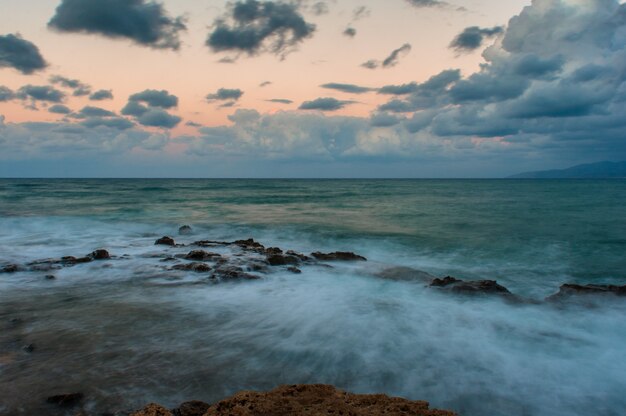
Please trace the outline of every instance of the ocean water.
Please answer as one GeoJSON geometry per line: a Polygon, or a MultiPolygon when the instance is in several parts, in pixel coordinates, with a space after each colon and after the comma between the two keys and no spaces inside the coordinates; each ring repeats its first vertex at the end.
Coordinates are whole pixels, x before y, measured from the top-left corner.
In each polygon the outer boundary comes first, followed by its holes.
{"type": "Polygon", "coordinates": [[[626,285],[626,180],[26,180],[0,180],[0,265],[86,254],[103,247],[117,258],[45,272],[25,271],[0,275],[0,415],[74,415],[77,409],[57,409],[44,402],[49,395],[78,391],[86,394],[82,405],[88,414],[131,410],[153,401],[172,407],[186,400],[216,401],[242,389],[267,390],[284,383],[329,383],[354,392],[379,392],[428,401],[435,407],[451,409],[467,416],[520,416],[625,415],[626,402],[626,302],[620,298],[586,299],[558,304],[543,301],[565,282],[626,285]],[[369,258],[366,262],[303,266],[299,275],[280,267],[254,281],[215,284],[202,274],[170,270],[160,257],[186,253],[192,248],[155,246],[154,240],[168,234],[184,245],[203,239],[230,241],[252,237],[265,245],[304,252],[353,251],[369,258]],[[466,279],[494,279],[526,301],[514,303],[495,297],[458,297],[429,288],[411,270],[466,279]],[[193,235],[178,236],[178,228],[185,223],[193,227],[193,235]],[[32,344],[35,350],[27,352],[21,347],[32,344]],[[55,280],[43,278],[53,272],[55,280]],[[402,279],[384,279],[391,274],[402,279]]]}

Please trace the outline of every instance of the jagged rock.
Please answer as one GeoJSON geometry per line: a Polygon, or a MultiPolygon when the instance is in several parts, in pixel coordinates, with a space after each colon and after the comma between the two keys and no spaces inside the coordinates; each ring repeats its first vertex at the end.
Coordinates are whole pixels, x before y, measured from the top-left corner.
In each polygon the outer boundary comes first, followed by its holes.
{"type": "Polygon", "coordinates": [[[193,243],[193,245],[195,245],[201,247],[207,247],[224,246],[228,246],[232,244],[234,243],[232,243],[219,241],[205,240],[201,240],[193,243]]]}
{"type": "Polygon", "coordinates": [[[302,261],[307,261],[311,260],[310,257],[292,250],[289,250],[285,253],[288,255],[293,256],[298,258],[302,261]]]}
{"type": "Polygon", "coordinates": [[[311,254],[315,259],[326,261],[365,261],[368,260],[364,257],[351,252],[337,252],[327,253],[315,252],[311,254]]]}
{"type": "Polygon", "coordinates": [[[160,245],[175,246],[175,242],[173,238],[166,236],[163,237],[155,241],[155,245],[160,245]]]}
{"type": "Polygon", "coordinates": [[[213,260],[221,257],[221,255],[216,253],[210,253],[203,250],[196,250],[189,252],[184,258],[188,260],[193,260],[202,261],[213,260]]]}
{"type": "Polygon", "coordinates": [[[71,266],[77,264],[87,263],[92,261],[93,259],[92,258],[87,256],[83,257],[77,258],[73,256],[66,256],[64,257],[63,257],[59,260],[57,262],[65,266],[71,266]]]}
{"type": "Polygon", "coordinates": [[[176,270],[191,271],[199,273],[204,273],[209,272],[213,269],[208,265],[203,263],[193,262],[195,263],[189,263],[174,265],[172,268],[176,270]]]}
{"type": "Polygon", "coordinates": [[[277,247],[270,247],[265,250],[266,255],[278,255],[283,253],[283,250],[277,247]]]}
{"type": "Polygon", "coordinates": [[[22,348],[24,352],[31,353],[35,351],[35,345],[33,344],[28,344],[22,348]]]}
{"type": "Polygon", "coordinates": [[[224,280],[258,280],[259,278],[258,276],[246,273],[241,267],[233,266],[228,267],[220,267],[216,269],[213,275],[214,278],[218,278],[224,280]]]}
{"type": "Polygon", "coordinates": [[[267,261],[271,266],[290,265],[296,265],[300,263],[300,259],[296,257],[292,256],[286,256],[279,254],[275,254],[267,256],[267,261]]]}
{"type": "Polygon", "coordinates": [[[232,243],[233,244],[247,250],[257,251],[261,251],[265,250],[265,247],[261,244],[255,241],[254,239],[250,238],[251,239],[243,240],[238,240],[232,243]]]}
{"type": "Polygon", "coordinates": [[[301,274],[302,272],[299,268],[295,267],[288,267],[290,268],[286,269],[292,273],[297,274],[301,274]]]}
{"type": "Polygon", "coordinates": [[[570,284],[563,284],[560,288],[559,292],[547,298],[548,301],[559,300],[564,300],[575,296],[596,295],[607,295],[626,296],[626,286],[606,285],[598,285],[590,284],[586,285],[570,284]]]}
{"type": "Polygon", "coordinates": [[[191,226],[187,225],[184,225],[180,227],[178,231],[179,233],[179,235],[189,235],[193,233],[193,230],[191,226]]]}
{"type": "Polygon", "coordinates": [[[9,264],[0,269],[0,273],[14,273],[22,270],[21,267],[15,264],[9,264]]]}
{"type": "Polygon", "coordinates": [[[454,293],[473,295],[480,294],[488,294],[511,295],[508,289],[500,285],[496,281],[490,280],[465,281],[448,276],[442,279],[438,278],[434,279],[429,286],[448,290],[454,293]]]}
{"type": "Polygon", "coordinates": [[[434,276],[426,272],[419,270],[407,267],[390,267],[392,268],[385,269],[374,274],[377,277],[384,279],[396,281],[403,281],[426,282],[433,282],[438,279],[434,276]]]}
{"type": "Polygon", "coordinates": [[[45,278],[47,280],[55,280],[56,278],[56,276],[52,275],[46,275],[45,278]]]}
{"type": "Polygon", "coordinates": [[[90,257],[94,260],[102,260],[111,259],[110,255],[108,251],[103,249],[99,249],[94,251],[88,256],[90,257]]]}
{"type": "Polygon", "coordinates": [[[176,409],[173,410],[173,416],[203,416],[209,408],[210,406],[209,404],[199,401],[189,401],[191,402],[186,402],[182,404],[176,409]]]}
{"type": "Polygon", "coordinates": [[[168,409],[157,404],[152,403],[152,404],[147,405],[144,409],[131,413],[130,416],[174,416],[168,409]]]}
{"type": "Polygon", "coordinates": [[[70,393],[68,394],[64,394],[47,397],[47,402],[53,404],[65,407],[73,406],[79,403],[83,399],[84,395],[81,393],[70,393]]]}
{"type": "Polygon", "coordinates": [[[420,401],[412,401],[400,398],[390,397],[382,394],[360,395],[345,392],[328,385],[293,385],[280,387],[267,393],[249,392],[241,392],[230,398],[213,405],[208,409],[204,416],[256,416],[264,415],[281,416],[310,416],[333,415],[358,416],[377,416],[381,415],[392,416],[406,415],[419,416],[454,416],[454,412],[430,409],[428,402],[420,401]]]}

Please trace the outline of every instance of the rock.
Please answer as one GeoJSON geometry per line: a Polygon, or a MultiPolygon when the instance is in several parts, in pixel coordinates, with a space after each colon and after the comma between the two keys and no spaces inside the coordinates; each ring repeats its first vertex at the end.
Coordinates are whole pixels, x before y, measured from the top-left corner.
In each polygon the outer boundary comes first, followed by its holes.
{"type": "Polygon", "coordinates": [[[186,402],[182,404],[176,409],[173,410],[173,416],[203,416],[209,408],[210,406],[209,404],[199,401],[189,401],[191,402],[186,402]]]}
{"type": "Polygon", "coordinates": [[[22,348],[24,352],[31,353],[35,351],[35,345],[33,344],[28,344],[22,348]]]}
{"type": "Polygon", "coordinates": [[[423,271],[407,267],[390,267],[392,268],[385,269],[374,274],[374,276],[384,279],[396,281],[430,282],[437,280],[435,276],[423,271]]]}
{"type": "Polygon", "coordinates": [[[296,265],[300,263],[300,259],[296,257],[292,256],[286,256],[279,254],[275,254],[267,257],[267,261],[271,266],[290,265],[296,265]]]}
{"type": "Polygon", "coordinates": [[[286,269],[292,273],[297,274],[301,274],[302,272],[299,268],[295,267],[288,267],[290,268],[286,269]]]}
{"type": "Polygon", "coordinates": [[[103,249],[99,249],[94,251],[88,256],[90,257],[94,260],[106,260],[111,258],[109,252],[103,249]]]}
{"type": "Polygon", "coordinates": [[[281,249],[277,247],[270,247],[272,248],[267,248],[265,251],[266,255],[276,255],[281,254],[283,253],[282,249],[281,249]]]}
{"type": "Polygon", "coordinates": [[[232,243],[233,244],[247,250],[257,251],[261,251],[265,250],[265,247],[261,244],[255,241],[251,238],[250,239],[244,240],[238,240],[232,243]]]}
{"type": "Polygon", "coordinates": [[[442,279],[437,278],[432,281],[430,285],[431,287],[435,287],[450,291],[454,293],[471,295],[484,294],[512,295],[509,290],[499,284],[495,281],[491,280],[465,281],[448,276],[442,279]]]}
{"type": "Polygon", "coordinates": [[[575,296],[596,295],[607,295],[626,296],[626,286],[606,285],[596,285],[590,284],[586,285],[570,284],[563,284],[560,288],[559,292],[547,298],[548,301],[559,300],[565,300],[575,296]]]}
{"type": "Polygon", "coordinates": [[[157,240],[156,239],[155,245],[160,245],[175,246],[175,242],[173,238],[166,236],[165,236],[161,238],[157,240]]]}
{"type": "Polygon", "coordinates": [[[193,233],[192,227],[188,225],[184,225],[180,227],[178,231],[179,233],[179,235],[189,235],[193,233]]]}
{"type": "Polygon", "coordinates": [[[83,399],[84,395],[81,393],[72,393],[68,394],[64,394],[52,396],[47,398],[47,402],[53,404],[65,407],[73,406],[79,403],[83,399]]]}
{"type": "Polygon", "coordinates": [[[431,409],[430,411],[428,402],[420,401],[412,401],[380,394],[362,395],[347,393],[328,385],[294,385],[280,387],[267,393],[249,392],[243,391],[210,407],[203,416],[258,416],[262,415],[281,416],[319,416],[324,415],[367,416],[377,416],[381,415],[392,416],[406,415],[419,416],[455,416],[453,412],[431,409]]]}
{"type": "Polygon", "coordinates": [[[21,267],[15,264],[9,264],[0,269],[0,273],[14,273],[20,271],[21,271],[21,267]]]}
{"type": "Polygon", "coordinates": [[[193,272],[202,273],[210,272],[212,269],[209,265],[202,263],[195,262],[193,263],[188,263],[176,265],[175,264],[172,268],[176,270],[193,271],[193,272]]]}
{"type": "Polygon", "coordinates": [[[196,250],[189,252],[184,258],[188,260],[195,260],[200,261],[213,260],[221,257],[221,255],[216,253],[210,253],[203,250],[196,250]]]}
{"type": "Polygon", "coordinates": [[[130,416],[173,416],[172,412],[171,412],[166,408],[153,403],[148,405],[144,409],[131,413],[130,416]]]}
{"type": "Polygon", "coordinates": [[[229,267],[220,267],[216,269],[213,275],[214,278],[218,278],[224,280],[258,280],[260,277],[250,274],[244,272],[242,268],[235,266],[231,266],[229,267]]]}
{"type": "Polygon", "coordinates": [[[47,280],[55,280],[56,278],[56,276],[52,275],[46,275],[45,278],[47,280]]]}
{"type": "Polygon", "coordinates": [[[315,259],[326,261],[365,261],[368,260],[364,257],[351,252],[339,252],[327,253],[315,252],[311,254],[315,259]]]}
{"type": "Polygon", "coordinates": [[[307,256],[303,254],[296,252],[292,250],[289,250],[285,253],[288,255],[293,256],[298,258],[302,261],[307,261],[311,260],[310,257],[307,256]]]}

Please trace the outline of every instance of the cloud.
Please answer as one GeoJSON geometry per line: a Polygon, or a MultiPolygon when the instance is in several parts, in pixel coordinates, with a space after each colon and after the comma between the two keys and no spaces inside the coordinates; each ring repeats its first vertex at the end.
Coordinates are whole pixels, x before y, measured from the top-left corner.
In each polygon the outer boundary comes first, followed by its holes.
{"type": "Polygon", "coordinates": [[[348,27],[343,32],[342,31],[343,35],[353,38],[351,37],[355,37],[357,33],[356,29],[352,27],[348,27]]]}
{"type": "Polygon", "coordinates": [[[355,22],[368,17],[371,15],[371,11],[365,6],[358,6],[353,10],[352,17],[352,21],[355,22]]]}
{"type": "Polygon", "coordinates": [[[459,52],[468,52],[473,51],[481,47],[485,39],[493,37],[503,33],[504,29],[502,26],[496,26],[492,28],[482,28],[475,26],[466,28],[454,38],[449,47],[459,52]]]}
{"type": "Polygon", "coordinates": [[[133,122],[121,117],[90,117],[79,123],[83,126],[88,128],[93,129],[100,127],[106,127],[111,129],[122,130],[126,130],[131,128],[135,126],[133,122]]]}
{"type": "Polygon", "coordinates": [[[410,52],[412,48],[409,43],[405,43],[400,47],[392,51],[384,60],[380,61],[374,60],[370,60],[360,65],[368,69],[389,68],[397,65],[401,57],[406,55],[410,52]]]}
{"type": "Polygon", "coordinates": [[[90,96],[89,99],[93,101],[100,101],[104,100],[113,99],[113,95],[111,90],[102,90],[104,89],[93,92],[90,96]]]}
{"type": "Polygon", "coordinates": [[[449,89],[458,86],[458,82],[461,77],[459,70],[445,70],[420,84],[413,83],[397,86],[385,86],[380,89],[378,93],[396,95],[403,95],[407,97],[400,99],[395,98],[383,105],[379,107],[379,111],[398,113],[405,113],[428,109],[428,108],[445,107],[451,103],[449,89]]]}
{"type": "Polygon", "coordinates": [[[8,34],[6,35],[0,35],[0,68],[13,68],[22,73],[28,75],[46,68],[47,64],[35,44],[24,39],[19,35],[8,34]]]}
{"type": "Polygon", "coordinates": [[[310,110],[331,111],[335,111],[343,108],[347,105],[354,103],[354,101],[348,101],[338,100],[334,98],[324,97],[326,98],[318,98],[314,100],[310,101],[306,101],[300,105],[299,110],[310,110]]]}
{"type": "Polygon", "coordinates": [[[61,91],[54,88],[50,86],[43,86],[25,85],[19,89],[16,95],[19,99],[25,100],[29,99],[33,101],[41,101],[55,103],[59,103],[63,101],[66,95],[61,91]]]}
{"type": "Polygon", "coordinates": [[[273,83],[270,81],[265,81],[259,84],[260,87],[265,87],[270,85],[273,83]]]}
{"type": "Polygon", "coordinates": [[[81,109],[77,115],[81,118],[98,117],[113,117],[117,115],[113,112],[99,107],[90,106],[86,106],[81,109]]]}
{"type": "Polygon", "coordinates": [[[407,2],[413,6],[420,8],[429,7],[436,7],[447,6],[448,4],[449,3],[443,1],[437,0],[406,0],[407,2]]]}
{"type": "Polygon", "coordinates": [[[419,89],[419,85],[414,82],[400,85],[389,85],[381,87],[378,91],[379,94],[398,95],[404,95],[414,93],[419,89]]]}
{"type": "Polygon", "coordinates": [[[253,55],[265,52],[276,54],[283,58],[300,43],[314,34],[315,25],[306,22],[298,10],[300,6],[296,3],[288,3],[281,1],[268,1],[246,0],[235,2],[230,8],[228,15],[215,21],[213,29],[206,41],[206,45],[215,52],[233,51],[253,55]]]}
{"type": "Polygon", "coordinates": [[[60,104],[56,104],[49,107],[48,110],[51,113],[58,114],[62,114],[66,115],[71,113],[72,112],[70,108],[64,105],[60,104]]]}
{"type": "Polygon", "coordinates": [[[16,97],[14,92],[12,90],[5,86],[0,86],[0,102],[5,102],[13,100],[16,97]]]}
{"type": "Polygon", "coordinates": [[[393,114],[385,113],[376,113],[371,116],[370,121],[370,125],[374,127],[389,127],[394,126],[400,123],[403,119],[393,114]]]}
{"type": "Polygon", "coordinates": [[[239,89],[234,89],[220,88],[214,93],[208,94],[205,99],[209,102],[230,100],[237,101],[243,96],[244,92],[239,89]]]}
{"type": "Polygon", "coordinates": [[[74,79],[70,79],[59,75],[53,75],[50,79],[50,83],[57,85],[73,90],[73,96],[83,96],[91,94],[91,87],[88,85],[83,83],[78,80],[74,79]]]}
{"type": "Polygon", "coordinates": [[[48,24],[49,27],[61,32],[97,34],[112,38],[123,38],[128,39],[140,45],[158,49],[167,49],[178,50],[181,45],[179,37],[180,33],[186,30],[184,19],[180,17],[173,18],[167,14],[162,4],[151,1],[139,0],[62,0],[48,24]]]}
{"type": "Polygon", "coordinates": [[[328,83],[320,86],[321,88],[337,90],[342,92],[356,94],[360,94],[373,91],[375,89],[355,85],[353,84],[332,83],[328,83]]]}
{"type": "Polygon", "coordinates": [[[270,100],[266,100],[266,101],[275,103],[284,104],[292,104],[293,102],[292,100],[286,99],[268,99],[270,100]]]}
{"type": "Polygon", "coordinates": [[[171,129],[178,125],[182,120],[180,117],[170,114],[166,111],[162,109],[158,108],[152,108],[138,116],[136,120],[142,125],[152,127],[157,127],[171,129]]]}
{"type": "Polygon", "coordinates": [[[191,121],[188,121],[184,124],[191,127],[202,127],[203,125],[199,123],[191,121]]]}
{"type": "Polygon", "coordinates": [[[134,94],[129,97],[129,101],[138,102],[143,102],[147,104],[152,107],[158,107],[167,109],[177,107],[178,103],[178,99],[176,96],[169,94],[169,92],[165,90],[154,90],[148,89],[141,92],[134,94]]]}
{"type": "Polygon", "coordinates": [[[318,1],[311,6],[312,13],[316,16],[319,16],[324,15],[329,13],[329,7],[327,3],[323,1],[318,1]]]}

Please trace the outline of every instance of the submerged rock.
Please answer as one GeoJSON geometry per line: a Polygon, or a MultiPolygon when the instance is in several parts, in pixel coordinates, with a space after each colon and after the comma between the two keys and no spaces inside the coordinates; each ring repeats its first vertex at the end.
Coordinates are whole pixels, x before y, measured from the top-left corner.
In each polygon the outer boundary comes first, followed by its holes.
{"type": "Polygon", "coordinates": [[[287,270],[292,273],[297,274],[301,274],[302,272],[299,268],[295,267],[289,267],[287,270]]]}
{"type": "Polygon", "coordinates": [[[572,284],[564,284],[560,287],[559,292],[547,298],[548,301],[563,300],[578,296],[595,295],[607,295],[626,296],[626,285],[622,286],[610,285],[598,285],[590,284],[586,285],[572,284]]]}
{"type": "Polygon", "coordinates": [[[240,267],[236,266],[223,266],[216,269],[212,277],[223,280],[257,280],[261,277],[247,273],[240,267]]]}
{"type": "Polygon", "coordinates": [[[64,257],[63,257],[59,260],[57,262],[65,266],[70,266],[78,264],[87,263],[93,261],[93,258],[89,257],[90,256],[80,257],[79,258],[72,256],[66,256],[64,257]]]}
{"type": "Polygon", "coordinates": [[[184,225],[180,227],[178,231],[179,233],[179,235],[189,235],[193,233],[192,227],[188,225],[184,225]]]}
{"type": "Polygon", "coordinates": [[[435,287],[450,291],[454,293],[473,295],[482,294],[512,295],[508,289],[498,284],[497,281],[489,280],[465,281],[448,276],[442,279],[438,277],[431,282],[430,287],[435,287]]]}
{"type": "Polygon", "coordinates": [[[267,256],[267,261],[271,266],[292,265],[296,265],[300,263],[300,259],[294,256],[287,256],[280,254],[275,254],[267,256]]]}
{"type": "Polygon", "coordinates": [[[189,401],[191,402],[186,402],[182,404],[176,409],[175,408],[172,412],[174,416],[203,416],[210,407],[210,405],[206,403],[199,401],[189,401]]]}
{"type": "Polygon", "coordinates": [[[202,261],[213,260],[221,257],[221,254],[207,252],[203,250],[193,250],[183,257],[188,260],[193,260],[202,261]]]}
{"type": "Polygon", "coordinates": [[[65,407],[69,406],[73,406],[79,403],[83,399],[84,395],[81,393],[71,393],[67,394],[64,394],[47,397],[47,402],[53,404],[65,407]]]}
{"type": "Polygon", "coordinates": [[[400,281],[431,282],[437,280],[436,277],[426,272],[408,267],[398,266],[385,269],[374,274],[374,276],[387,280],[400,281]]]}
{"type": "Polygon", "coordinates": [[[209,272],[213,269],[208,265],[203,263],[193,262],[195,263],[189,263],[174,265],[172,268],[176,270],[191,271],[199,273],[204,273],[209,272]]]}
{"type": "Polygon", "coordinates": [[[360,395],[345,392],[329,385],[293,385],[283,386],[266,393],[243,391],[230,398],[213,405],[206,411],[205,416],[224,416],[228,415],[247,416],[269,415],[276,416],[314,416],[323,415],[376,416],[380,415],[395,416],[403,415],[422,416],[455,416],[453,412],[433,409],[429,409],[429,403],[424,401],[412,401],[400,398],[391,397],[381,394],[360,395]]]}
{"type": "Polygon", "coordinates": [[[15,264],[10,264],[5,266],[0,269],[0,273],[15,273],[22,270],[21,267],[15,264]]]}
{"type": "Polygon", "coordinates": [[[315,252],[311,254],[315,259],[326,261],[365,261],[368,260],[364,257],[351,252],[337,252],[327,253],[315,252]]]}
{"type": "Polygon", "coordinates": [[[94,260],[106,260],[111,258],[109,252],[103,249],[99,249],[94,251],[88,256],[90,257],[94,260]]]}
{"type": "Polygon", "coordinates": [[[175,246],[175,242],[173,238],[167,236],[163,236],[165,237],[160,238],[155,241],[155,245],[160,245],[175,246]]]}

